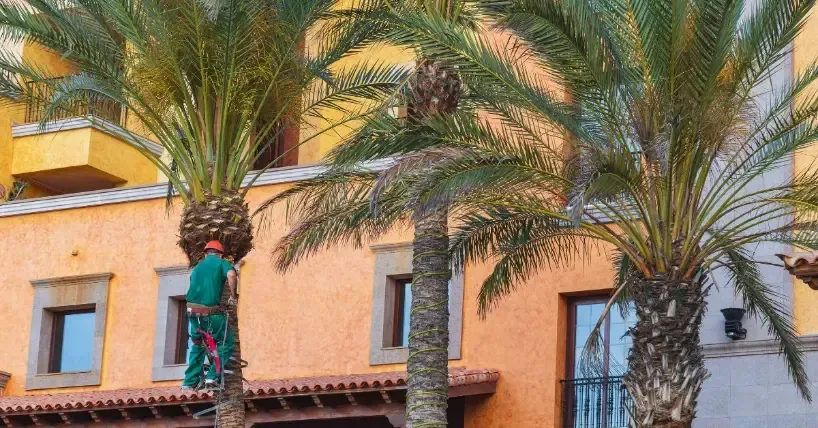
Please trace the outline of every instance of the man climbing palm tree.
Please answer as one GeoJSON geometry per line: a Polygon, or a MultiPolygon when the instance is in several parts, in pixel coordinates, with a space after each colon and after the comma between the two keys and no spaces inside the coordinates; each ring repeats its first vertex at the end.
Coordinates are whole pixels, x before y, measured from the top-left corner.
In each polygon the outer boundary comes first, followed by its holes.
{"type": "MultiPolygon", "coordinates": [[[[202,0],[113,0],[109,1],[41,0],[23,3],[0,1],[0,38],[38,44],[71,64],[78,74],[59,76],[11,53],[0,51],[0,90],[14,95],[15,102],[36,102],[43,107],[42,124],[64,114],[87,116],[80,108],[90,99],[115,102],[127,108],[129,118],[164,149],[166,159],[150,151],[132,129],[121,129],[123,140],[135,146],[167,177],[171,195],[184,205],[179,225],[178,243],[191,267],[205,258],[203,247],[214,238],[223,243],[225,259],[238,263],[252,250],[254,234],[246,196],[257,177],[303,145],[369,115],[378,106],[383,98],[391,96],[406,71],[390,65],[345,62],[346,58],[360,50],[372,33],[366,25],[339,25],[341,21],[353,24],[354,17],[340,17],[335,13],[341,0],[206,1],[202,0]],[[308,129],[310,135],[294,136],[282,154],[259,165],[264,153],[290,130],[308,129]],[[315,49],[305,49],[304,40],[319,40],[315,49]],[[327,123],[328,111],[343,117],[327,123]]],[[[245,427],[241,367],[230,367],[236,374],[226,378],[219,425],[225,428],[245,427]]],[[[228,307],[226,313],[235,335],[235,357],[242,355],[237,307],[228,307]]],[[[92,114],[86,118],[99,126],[105,125],[92,114]]]]}
{"type": "Polygon", "coordinates": [[[219,304],[222,296],[224,283],[228,282],[230,297],[227,306],[235,306],[237,299],[237,275],[232,264],[222,258],[224,249],[220,241],[209,241],[204,249],[206,257],[195,266],[190,275],[190,284],[186,297],[190,337],[193,342],[183,383],[183,389],[198,389],[203,386],[209,389],[218,388],[220,377],[224,375],[224,365],[230,360],[234,346],[234,335],[232,329],[227,326],[227,320],[223,311],[219,304]],[[212,361],[204,379],[202,378],[204,362],[206,355],[204,332],[210,335],[218,346],[218,361],[212,361]]]}

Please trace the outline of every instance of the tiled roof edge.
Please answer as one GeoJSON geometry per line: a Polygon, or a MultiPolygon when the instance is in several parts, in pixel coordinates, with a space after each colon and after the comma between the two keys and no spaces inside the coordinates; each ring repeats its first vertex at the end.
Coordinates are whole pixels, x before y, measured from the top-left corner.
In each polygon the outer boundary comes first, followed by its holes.
{"type": "MultiPolygon", "coordinates": [[[[211,399],[210,394],[205,392],[200,393],[182,390],[174,387],[152,387],[154,388],[110,390],[42,395],[0,397],[0,415],[41,412],[94,410],[124,406],[147,405],[158,403],[183,403],[207,401],[211,399]]],[[[246,398],[256,398],[278,396],[310,395],[385,389],[392,389],[406,387],[406,372],[374,373],[302,378],[286,380],[267,380],[251,381],[245,388],[246,398]]],[[[498,382],[499,374],[498,370],[453,368],[449,372],[449,387],[498,382]]]]}

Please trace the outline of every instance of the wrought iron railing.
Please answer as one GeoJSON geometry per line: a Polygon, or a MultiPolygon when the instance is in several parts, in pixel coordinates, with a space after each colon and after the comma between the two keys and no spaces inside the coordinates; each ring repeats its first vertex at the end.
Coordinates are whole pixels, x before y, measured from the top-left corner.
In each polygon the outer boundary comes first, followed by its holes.
{"type": "MultiPolygon", "coordinates": [[[[57,120],[90,115],[124,127],[127,119],[127,110],[122,104],[109,98],[89,91],[70,104],[56,110],[50,115],[49,120],[57,120]]],[[[27,82],[30,93],[34,95],[27,101],[25,116],[25,123],[35,123],[42,120],[49,102],[53,97],[53,86],[47,83],[37,82],[27,82]]]]}
{"type": "Polygon", "coordinates": [[[562,381],[563,405],[563,421],[562,428],[625,428],[629,427],[631,399],[622,381],[622,377],[605,377],[601,378],[571,379],[562,381]]]}

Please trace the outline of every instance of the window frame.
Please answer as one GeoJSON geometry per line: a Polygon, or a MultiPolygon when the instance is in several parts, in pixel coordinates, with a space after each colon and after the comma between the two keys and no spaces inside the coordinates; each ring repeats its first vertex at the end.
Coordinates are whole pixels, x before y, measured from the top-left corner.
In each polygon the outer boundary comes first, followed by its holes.
{"type": "Polygon", "coordinates": [[[155,268],[158,278],[157,308],[155,322],[152,373],[152,381],[167,381],[183,379],[187,361],[180,362],[180,342],[183,330],[187,334],[187,325],[184,321],[183,314],[186,309],[185,298],[189,284],[190,268],[186,265],[171,266],[155,268]]]}
{"type": "Polygon", "coordinates": [[[175,364],[187,364],[187,360],[189,335],[188,323],[186,305],[186,300],[182,299],[177,299],[177,303],[176,308],[177,312],[176,335],[174,354],[174,360],[175,364]]]}
{"type": "MultiPolygon", "coordinates": [[[[611,297],[609,293],[608,295],[593,295],[573,297],[568,299],[568,313],[566,330],[567,334],[566,341],[566,357],[565,380],[580,379],[575,372],[577,355],[576,354],[577,307],[581,305],[592,304],[607,304],[611,297]]],[[[612,377],[610,373],[611,323],[611,312],[609,311],[604,324],[603,347],[604,345],[603,360],[604,372],[603,377],[612,377]]],[[[616,308],[611,308],[611,310],[616,310],[616,308]]]]}
{"type": "Polygon", "coordinates": [[[29,281],[34,289],[34,294],[29,341],[29,354],[26,374],[25,389],[30,390],[101,385],[101,372],[106,322],[109,284],[113,274],[103,273],[34,280],[29,281]],[[52,372],[52,363],[54,352],[55,317],[64,312],[91,309],[95,312],[91,362],[90,370],[69,372],[52,372]]]}
{"type": "Polygon", "coordinates": [[[404,313],[405,303],[404,299],[406,294],[405,291],[406,287],[410,287],[412,283],[412,277],[407,277],[405,278],[398,278],[394,280],[394,313],[392,327],[392,340],[391,347],[398,348],[407,347],[409,342],[403,343],[403,339],[404,331],[403,327],[405,318],[410,314],[404,313]]]}
{"type": "MultiPolygon", "coordinates": [[[[65,322],[65,317],[69,315],[80,314],[94,314],[95,318],[97,316],[95,307],[84,308],[59,311],[53,311],[50,343],[49,347],[48,364],[47,374],[55,374],[85,372],[89,370],[73,371],[62,371],[54,366],[62,366],[61,356],[63,347],[65,322]]],[[[93,360],[93,348],[90,356],[93,360]]]]}
{"type": "MultiPolygon", "coordinates": [[[[406,363],[408,356],[408,347],[393,347],[394,342],[395,304],[396,282],[412,278],[412,242],[399,242],[401,243],[377,244],[369,247],[374,253],[374,262],[369,361],[370,365],[398,364],[406,363]]],[[[462,321],[464,278],[463,272],[453,272],[450,282],[449,297],[449,360],[461,360],[462,336],[462,321]]]]}

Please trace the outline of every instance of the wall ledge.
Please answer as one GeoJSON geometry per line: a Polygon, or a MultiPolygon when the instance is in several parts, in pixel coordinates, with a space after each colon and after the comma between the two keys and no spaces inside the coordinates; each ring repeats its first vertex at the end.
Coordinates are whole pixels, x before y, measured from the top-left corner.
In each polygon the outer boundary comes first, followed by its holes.
{"type": "Polygon", "coordinates": [[[190,273],[191,268],[187,265],[175,265],[171,266],[158,267],[154,269],[155,271],[160,277],[165,276],[186,275],[190,273]]]}
{"type": "Polygon", "coordinates": [[[107,282],[113,277],[113,273],[107,272],[103,273],[80,275],[34,280],[29,281],[36,288],[43,287],[53,287],[71,285],[93,283],[103,281],[107,282]]]}
{"type": "MultiPolygon", "coordinates": [[[[777,342],[771,338],[766,340],[742,341],[729,342],[703,345],[703,349],[705,358],[720,358],[750,355],[773,354],[779,354],[779,347],[777,342]]],[[[807,352],[814,351],[818,351],[818,335],[804,335],[800,337],[803,351],[807,352]]]]}
{"type": "MultiPolygon", "coordinates": [[[[167,196],[168,183],[160,183],[148,185],[117,188],[39,198],[27,199],[0,204],[0,217],[7,217],[54,211],[146,200],[161,199],[167,196]]],[[[261,174],[254,183],[252,187],[300,181],[315,178],[326,171],[326,167],[322,165],[309,165],[278,168],[271,169],[261,174]]],[[[374,170],[382,170],[393,162],[388,159],[365,163],[362,168],[374,170]]],[[[252,173],[243,181],[242,186],[247,186],[256,174],[252,173]]]]}
{"type": "Polygon", "coordinates": [[[373,244],[368,247],[375,252],[401,251],[407,250],[412,248],[413,244],[410,240],[409,242],[389,243],[377,244],[373,244]]]}
{"type": "Polygon", "coordinates": [[[12,136],[14,138],[76,129],[91,128],[120,139],[126,141],[135,146],[143,148],[148,151],[157,156],[161,156],[164,150],[161,145],[150,140],[130,132],[115,124],[96,117],[84,116],[56,120],[48,122],[43,126],[38,123],[21,124],[12,126],[12,136]]]}

